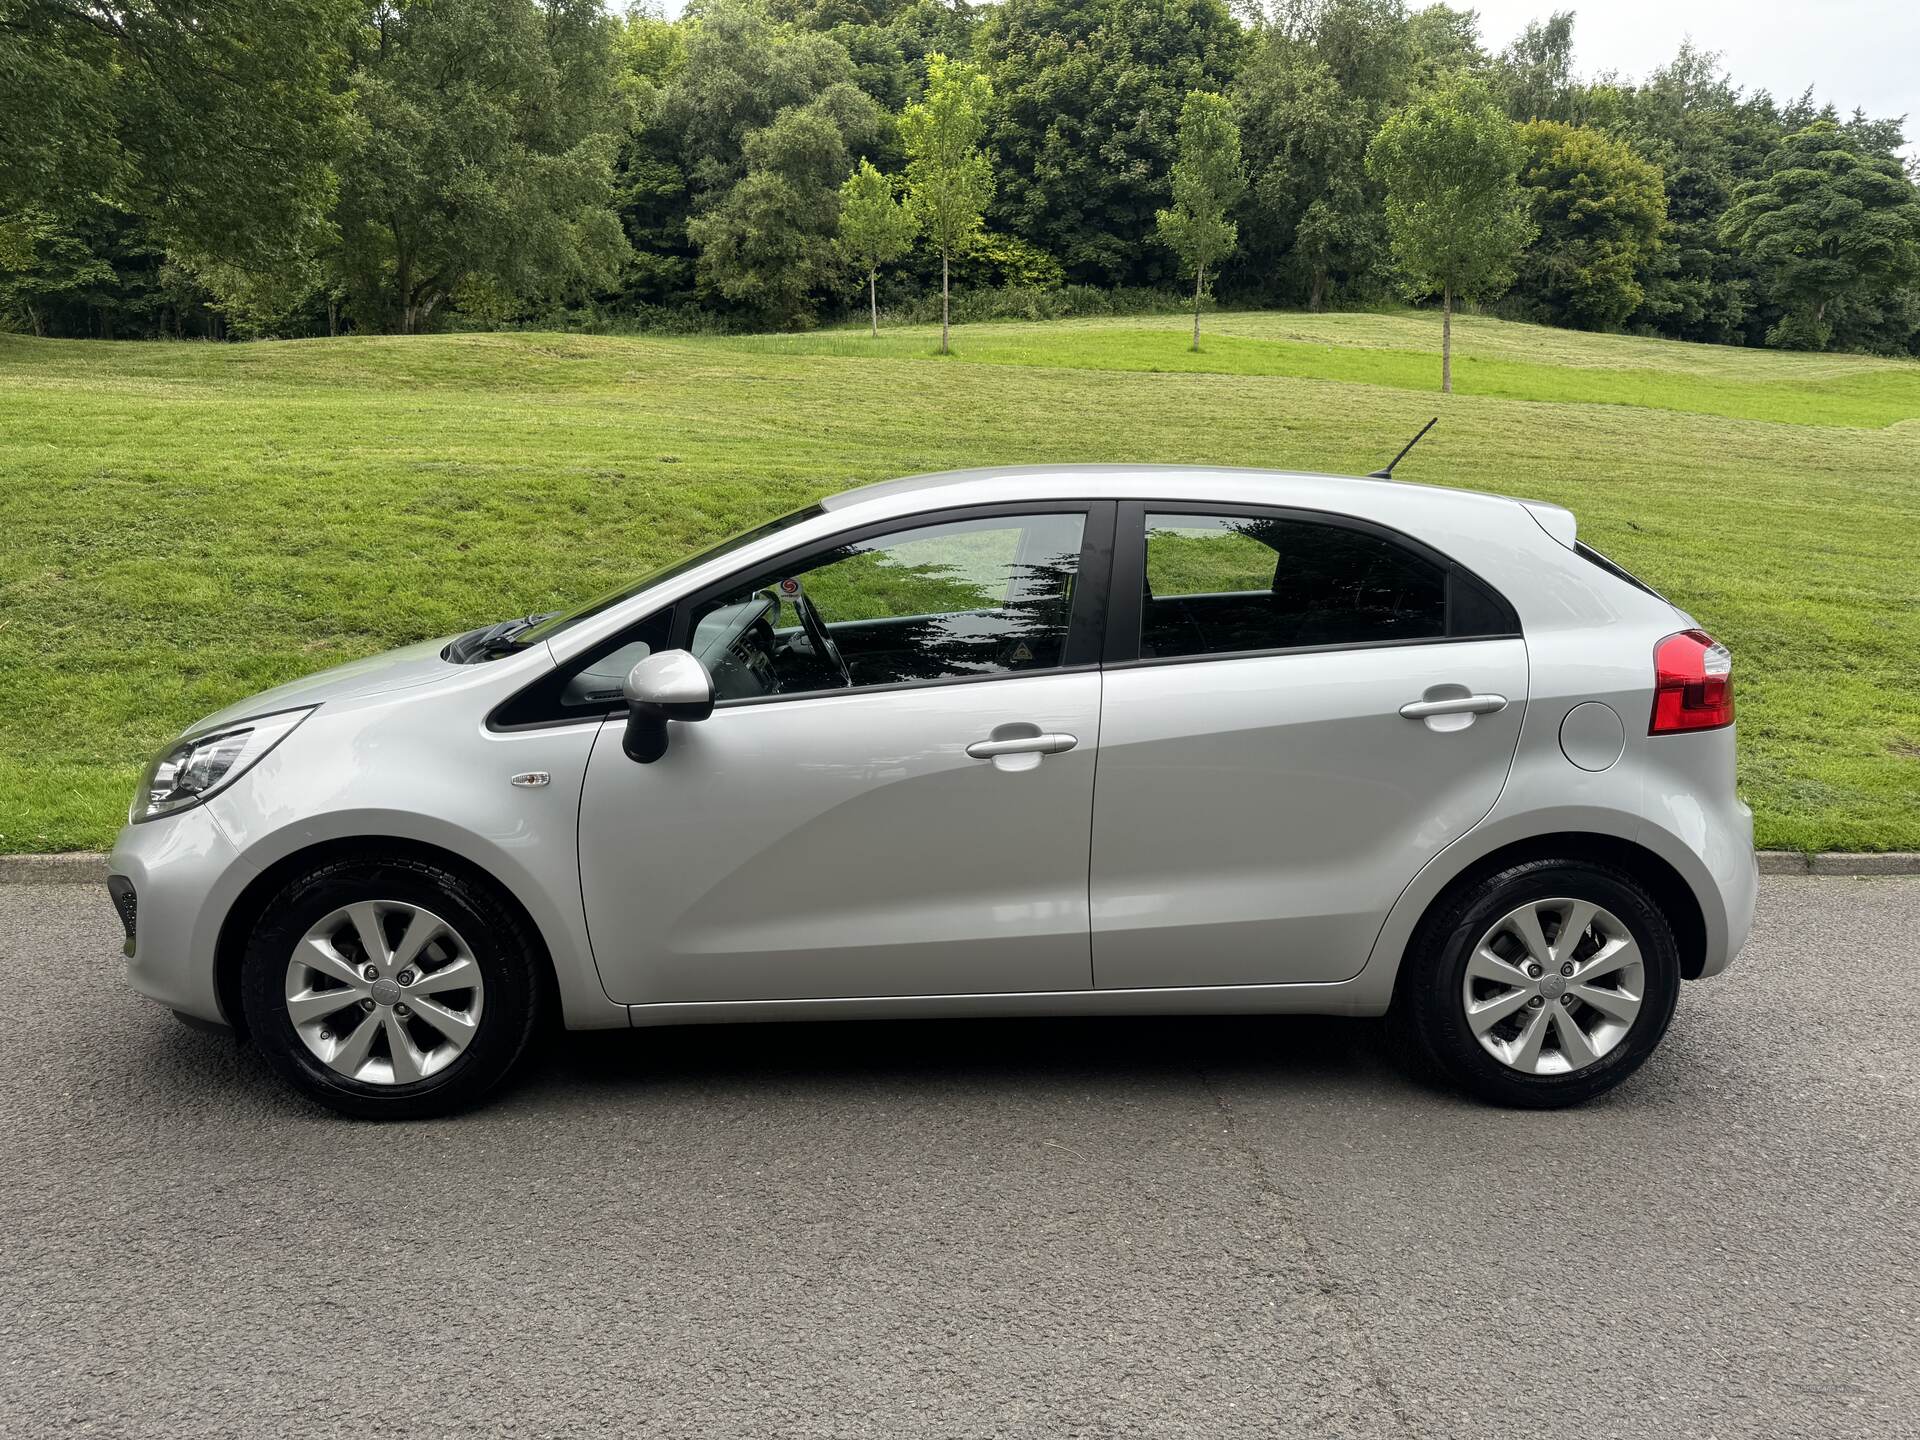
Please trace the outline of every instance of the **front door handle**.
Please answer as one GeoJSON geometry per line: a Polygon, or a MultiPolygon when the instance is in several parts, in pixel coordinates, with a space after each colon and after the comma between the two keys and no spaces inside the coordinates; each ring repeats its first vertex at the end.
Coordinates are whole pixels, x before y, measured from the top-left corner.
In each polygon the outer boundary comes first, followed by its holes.
{"type": "Polygon", "coordinates": [[[1413,702],[1401,706],[1398,712],[1402,717],[1419,720],[1435,716],[1496,713],[1505,709],[1509,703],[1506,696],[1496,694],[1471,694],[1461,696],[1413,702]]]}
{"type": "Polygon", "coordinates": [[[1077,737],[1069,733],[1052,732],[1001,739],[990,739],[977,741],[965,747],[967,755],[973,758],[990,760],[1000,756],[1030,754],[1043,755],[1062,753],[1077,747],[1077,737]]]}

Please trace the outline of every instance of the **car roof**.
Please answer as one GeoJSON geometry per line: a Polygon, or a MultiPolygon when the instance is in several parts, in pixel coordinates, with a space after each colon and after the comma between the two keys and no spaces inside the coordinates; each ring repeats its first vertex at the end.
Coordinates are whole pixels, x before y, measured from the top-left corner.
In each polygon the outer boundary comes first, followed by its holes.
{"type": "Polygon", "coordinates": [[[1556,505],[1478,491],[1364,477],[1246,467],[1110,463],[983,467],[918,475],[856,487],[821,500],[821,509],[834,514],[870,508],[891,515],[911,509],[1030,499],[1143,499],[1259,503],[1378,514],[1384,509],[1429,513],[1520,503],[1563,545],[1573,544],[1573,516],[1556,505]]]}

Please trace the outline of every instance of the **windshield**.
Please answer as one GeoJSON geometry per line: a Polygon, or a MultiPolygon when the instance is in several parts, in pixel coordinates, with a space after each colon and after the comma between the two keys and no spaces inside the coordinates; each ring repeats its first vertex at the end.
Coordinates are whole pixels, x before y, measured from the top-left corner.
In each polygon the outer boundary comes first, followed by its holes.
{"type": "Polygon", "coordinates": [[[816,503],[730,537],[710,549],[682,559],[601,596],[576,609],[559,612],[513,635],[512,642],[516,647],[539,643],[654,586],[703,564],[824,513],[816,503]]]}

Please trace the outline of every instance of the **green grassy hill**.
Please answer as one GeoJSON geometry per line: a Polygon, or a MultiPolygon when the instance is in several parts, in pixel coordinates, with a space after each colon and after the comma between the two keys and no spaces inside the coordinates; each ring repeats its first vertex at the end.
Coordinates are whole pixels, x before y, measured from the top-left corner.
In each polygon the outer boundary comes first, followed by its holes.
{"type": "Polygon", "coordinates": [[[190,720],[252,690],[355,655],[588,596],[686,549],[832,490],[898,474],[990,463],[1129,459],[1362,472],[1381,463],[1432,413],[1443,423],[1403,465],[1402,478],[1548,498],[1575,508],[1585,537],[1662,588],[1736,650],[1746,791],[1769,847],[1920,848],[1920,364],[1858,357],[1799,356],[1554,331],[1477,319],[1456,322],[1456,395],[1437,396],[1437,317],[1425,314],[1210,316],[1205,352],[1191,356],[1180,318],[965,327],[950,361],[933,356],[934,330],[703,339],[617,339],[559,335],[375,338],[227,346],[0,341],[0,852],[105,846],[123,817],[140,760],[190,720]]]}

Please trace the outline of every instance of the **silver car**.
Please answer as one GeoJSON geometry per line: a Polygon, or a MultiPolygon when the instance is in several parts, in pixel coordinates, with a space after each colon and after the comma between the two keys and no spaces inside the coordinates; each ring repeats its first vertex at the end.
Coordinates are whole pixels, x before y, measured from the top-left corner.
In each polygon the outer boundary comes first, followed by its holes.
{"type": "Polygon", "coordinates": [[[541,1023],[580,1028],[861,1017],[1292,1012],[1389,1017],[1410,1060],[1490,1101],[1539,1108],[1580,1102],[1623,1081],[1661,1040],[1682,982],[1722,971],[1747,939],[1757,886],[1749,810],[1736,799],[1730,656],[1685,614],[1577,539],[1574,516],[1555,505],[1384,481],[1230,469],[1064,466],[970,471],[867,486],[783,517],[572,611],[502,623],[361,661],[256,696],[200,722],[151,762],[109,866],[134,988],[187,1018],[242,1030],[294,1086],[350,1115],[411,1118],[473,1103],[502,1082],[541,1023]]]}

